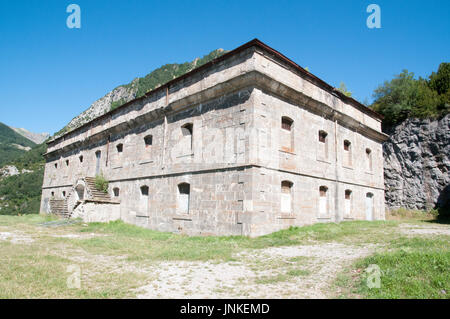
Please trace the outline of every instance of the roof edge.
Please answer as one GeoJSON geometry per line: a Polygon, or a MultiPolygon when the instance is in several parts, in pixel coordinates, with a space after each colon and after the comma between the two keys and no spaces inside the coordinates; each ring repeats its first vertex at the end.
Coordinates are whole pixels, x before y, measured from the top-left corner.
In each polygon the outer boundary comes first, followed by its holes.
{"type": "Polygon", "coordinates": [[[226,59],[250,47],[255,46],[260,48],[274,55],[282,60],[305,76],[307,80],[341,99],[345,102],[354,106],[361,111],[379,119],[382,120],[383,116],[364,105],[353,98],[347,96],[329,84],[303,68],[299,65],[278,51],[272,48],[256,38],[254,39],[198,67],[184,74],[169,81],[154,89],[147,92],[142,96],[129,101],[114,109],[109,111],[54,139],[47,141],[46,144],[48,145],[62,139],[69,134],[81,129],[87,126],[94,121],[104,118],[135,102],[143,99],[159,91],[170,87],[172,84],[184,79],[226,59]]]}

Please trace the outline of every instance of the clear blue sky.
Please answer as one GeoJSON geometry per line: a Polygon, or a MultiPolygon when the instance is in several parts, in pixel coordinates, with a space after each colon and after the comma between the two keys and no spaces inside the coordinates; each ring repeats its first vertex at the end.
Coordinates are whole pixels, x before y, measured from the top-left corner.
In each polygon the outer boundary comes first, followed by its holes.
{"type": "Polygon", "coordinates": [[[204,1],[86,0],[34,0],[24,1],[0,0],[0,122],[13,126],[23,127],[36,132],[56,132],[96,100],[112,89],[167,63],[190,61],[217,48],[230,50],[256,37],[332,85],[337,86],[343,80],[358,101],[371,100],[372,91],[384,81],[390,79],[405,68],[419,76],[426,76],[437,69],[440,62],[449,62],[450,44],[450,1],[375,0],[367,1],[319,1],[243,1],[204,1]],[[66,8],[71,2],[81,6],[81,29],[68,29],[66,8]],[[366,7],[374,2],[381,7],[381,29],[368,29],[366,7]]]}

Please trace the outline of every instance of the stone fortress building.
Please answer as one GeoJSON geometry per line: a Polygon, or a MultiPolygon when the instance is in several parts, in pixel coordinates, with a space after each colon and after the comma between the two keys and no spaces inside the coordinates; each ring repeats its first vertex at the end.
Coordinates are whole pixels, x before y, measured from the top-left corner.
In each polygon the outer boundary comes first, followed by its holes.
{"type": "Polygon", "coordinates": [[[118,219],[155,230],[185,233],[191,235],[237,235],[258,236],[289,227],[322,222],[337,222],[347,220],[374,220],[385,219],[382,143],[387,137],[381,130],[381,116],[353,99],[343,94],[270,47],[255,39],[194,70],[169,82],[126,104],[103,115],[80,127],[48,142],[41,206],[41,211],[73,217],[80,217],[87,221],[105,221],[118,219]],[[96,189],[94,178],[101,173],[109,182],[108,194],[96,189]]]}

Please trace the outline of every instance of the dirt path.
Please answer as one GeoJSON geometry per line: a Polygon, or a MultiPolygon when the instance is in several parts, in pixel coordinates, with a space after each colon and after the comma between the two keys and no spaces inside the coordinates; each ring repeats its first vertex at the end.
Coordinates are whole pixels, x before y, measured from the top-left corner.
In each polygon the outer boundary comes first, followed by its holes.
{"type": "Polygon", "coordinates": [[[401,224],[399,225],[400,231],[401,233],[407,235],[411,236],[424,235],[426,236],[431,235],[429,236],[438,235],[449,235],[450,237],[450,227],[447,225],[432,224],[424,226],[424,225],[405,224],[401,224]]]}
{"type": "Polygon", "coordinates": [[[155,268],[154,278],[151,283],[139,289],[138,298],[282,298],[328,298],[330,287],[337,273],[356,259],[373,253],[375,246],[357,247],[334,243],[312,245],[270,248],[266,249],[249,251],[236,256],[239,262],[218,263],[200,262],[166,262],[158,264],[155,268]]]}

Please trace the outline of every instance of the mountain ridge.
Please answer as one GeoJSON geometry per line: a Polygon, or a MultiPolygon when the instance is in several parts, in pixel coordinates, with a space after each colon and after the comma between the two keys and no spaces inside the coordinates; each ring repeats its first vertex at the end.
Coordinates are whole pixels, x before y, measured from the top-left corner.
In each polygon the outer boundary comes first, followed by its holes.
{"type": "Polygon", "coordinates": [[[216,49],[201,58],[196,58],[190,62],[166,64],[152,71],[143,77],[136,77],[130,83],[121,85],[115,88],[100,98],[95,101],[84,111],[75,117],[62,129],[55,134],[54,137],[60,136],[79,127],[96,118],[134,99],[141,97],[146,93],[198,67],[224,54],[229,51],[221,49],[216,49]]]}
{"type": "Polygon", "coordinates": [[[46,132],[41,133],[37,133],[31,132],[24,128],[17,128],[10,126],[8,126],[12,129],[17,133],[21,135],[30,140],[36,144],[40,144],[50,137],[50,134],[46,132]]]}
{"type": "Polygon", "coordinates": [[[0,122],[0,167],[16,158],[25,153],[37,144],[27,138],[18,133],[11,128],[5,124],[0,122]]]}

